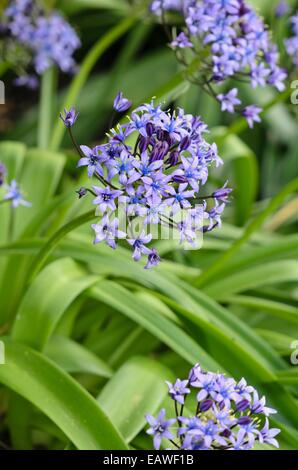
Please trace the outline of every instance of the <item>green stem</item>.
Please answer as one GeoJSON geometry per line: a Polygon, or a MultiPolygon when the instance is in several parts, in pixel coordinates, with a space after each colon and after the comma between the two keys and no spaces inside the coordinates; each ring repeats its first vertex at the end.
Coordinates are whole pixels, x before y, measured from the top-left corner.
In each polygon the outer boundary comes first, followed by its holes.
{"type": "Polygon", "coordinates": [[[298,190],[298,177],[289,183],[284,189],[275,196],[264,210],[253,220],[249,224],[241,237],[233,243],[231,247],[219,257],[215,263],[211,265],[211,267],[202,273],[195,281],[195,285],[199,287],[204,286],[217,275],[221,272],[222,269],[226,267],[227,262],[233,257],[258,229],[260,229],[265,221],[273,212],[279,208],[289,195],[298,190]]]}
{"type": "Polygon", "coordinates": [[[10,210],[9,227],[8,232],[8,236],[10,241],[13,242],[14,238],[14,234],[15,218],[15,208],[11,207],[10,210]]]}
{"type": "Polygon", "coordinates": [[[41,81],[41,89],[40,102],[39,113],[38,136],[38,147],[43,149],[47,149],[50,141],[52,125],[54,116],[53,115],[53,104],[55,99],[56,77],[56,68],[51,66],[43,75],[41,81]]]}
{"type": "MultiPolygon", "coordinates": [[[[84,60],[80,68],[79,72],[74,79],[67,94],[63,107],[67,109],[75,105],[76,101],[92,70],[100,58],[107,49],[130,29],[135,23],[143,11],[143,8],[137,11],[134,15],[131,15],[119,23],[104,36],[97,41],[84,60]]],[[[57,121],[52,137],[50,145],[52,150],[57,150],[61,144],[65,131],[65,127],[62,123],[57,121]]]]}
{"type": "Polygon", "coordinates": [[[96,217],[94,210],[88,212],[79,216],[59,229],[44,245],[40,250],[36,256],[29,270],[28,277],[28,283],[30,283],[35,277],[43,266],[47,259],[61,240],[72,231],[81,226],[97,218],[96,217]]]}

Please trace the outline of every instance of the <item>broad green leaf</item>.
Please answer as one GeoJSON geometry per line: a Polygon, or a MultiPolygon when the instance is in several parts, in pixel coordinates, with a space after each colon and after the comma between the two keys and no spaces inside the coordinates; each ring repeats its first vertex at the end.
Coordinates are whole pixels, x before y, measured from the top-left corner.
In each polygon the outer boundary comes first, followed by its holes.
{"type": "MultiPolygon", "coordinates": [[[[235,206],[235,219],[236,225],[244,225],[251,215],[252,207],[256,197],[259,176],[258,175],[258,168],[256,156],[250,148],[236,135],[228,135],[224,140],[220,140],[221,136],[225,133],[224,129],[219,128],[214,130],[214,137],[216,141],[218,136],[218,140],[223,143],[219,146],[219,153],[225,162],[226,163],[231,162],[234,173],[234,178],[236,185],[233,189],[233,206],[235,206]]],[[[233,186],[231,181],[229,186],[233,186]]]]}
{"type": "Polygon", "coordinates": [[[181,329],[154,309],[150,304],[143,299],[141,300],[126,289],[115,283],[110,281],[100,281],[97,286],[91,289],[90,294],[92,297],[105,303],[113,307],[118,311],[127,316],[155,336],[185,359],[191,364],[195,364],[199,360],[203,366],[210,370],[218,370],[222,368],[188,335],[181,329]]]}
{"type": "Polygon", "coordinates": [[[102,360],[78,343],[66,337],[58,335],[54,335],[50,340],[47,345],[44,352],[49,358],[60,366],[64,370],[69,373],[81,373],[92,374],[108,378],[112,376],[113,372],[111,368],[102,360]]]}
{"type": "Polygon", "coordinates": [[[124,0],[71,0],[71,2],[68,0],[59,0],[59,7],[64,10],[68,14],[72,14],[80,12],[81,10],[90,8],[95,9],[107,9],[124,11],[125,12],[128,8],[128,3],[124,0]]]}
{"type": "Polygon", "coordinates": [[[222,271],[220,270],[225,267],[227,262],[235,256],[246,242],[250,239],[255,232],[260,229],[268,217],[278,209],[290,195],[298,190],[298,178],[296,178],[283,188],[276,196],[272,198],[270,202],[262,212],[248,224],[242,236],[234,242],[228,250],[219,257],[215,263],[207,270],[201,274],[196,281],[196,285],[200,287],[206,285],[212,279],[222,271]]]}
{"type": "MultiPolygon", "coordinates": [[[[4,163],[7,171],[6,182],[11,182],[14,178],[19,182],[25,155],[26,147],[21,143],[5,141],[0,143],[0,162],[4,163]]],[[[13,229],[13,212],[9,204],[0,204],[0,243],[2,244],[11,241],[13,229]]],[[[4,274],[6,267],[6,260],[0,260],[0,284],[4,278],[5,280],[4,274]]],[[[0,187],[0,200],[2,197],[3,189],[0,187]]],[[[26,188],[22,188],[22,190],[26,188]]]]}
{"type": "Polygon", "coordinates": [[[298,386],[298,370],[297,366],[286,371],[282,371],[277,374],[278,381],[283,384],[285,385],[289,385],[298,386]]]}
{"type": "MultiPolygon", "coordinates": [[[[293,350],[291,347],[292,344],[295,340],[295,338],[278,332],[265,329],[258,328],[254,330],[271,345],[275,349],[281,354],[288,357],[292,354],[293,350]]],[[[277,372],[278,377],[279,372],[277,372]]]]}
{"type": "Polygon", "coordinates": [[[235,295],[227,298],[227,303],[234,305],[239,305],[251,309],[257,310],[261,312],[265,312],[280,319],[298,324],[298,310],[294,307],[285,303],[283,303],[265,299],[260,297],[247,296],[243,295],[235,295]]]}
{"type": "Polygon", "coordinates": [[[14,339],[31,346],[38,350],[42,350],[53,333],[58,323],[66,309],[79,295],[96,282],[96,277],[92,276],[87,276],[82,269],[78,267],[75,262],[70,259],[61,259],[47,266],[39,275],[31,285],[27,291],[20,306],[15,322],[12,333],[14,339]]]}
{"type": "Polygon", "coordinates": [[[110,274],[117,276],[121,275],[135,280],[147,287],[161,292],[196,315],[216,324],[230,335],[234,337],[247,349],[251,349],[252,353],[259,351],[260,361],[264,362],[266,357],[268,360],[268,364],[275,364],[275,367],[282,367],[282,363],[270,348],[266,348],[266,343],[258,339],[252,330],[249,329],[245,323],[233,316],[225,309],[197,290],[169,275],[164,272],[161,275],[158,269],[150,272],[146,271],[137,263],[131,262],[129,253],[125,250],[118,248],[117,253],[117,257],[108,249],[102,246],[92,247],[77,241],[68,241],[61,244],[60,252],[55,252],[61,256],[72,256],[79,260],[91,263],[94,271],[99,274],[110,274]]]}
{"type": "MultiPolygon", "coordinates": [[[[213,301],[181,281],[177,282],[172,275],[169,281],[167,274],[160,275],[158,270],[149,273],[143,270],[138,264],[128,261],[129,254],[125,254],[124,250],[118,249],[117,258],[108,250],[103,247],[98,247],[98,256],[101,263],[96,262],[94,251],[93,247],[86,247],[82,243],[64,242],[64,247],[68,246],[68,250],[62,254],[85,258],[85,261],[93,259],[94,264],[100,273],[102,268],[106,273],[130,277],[134,280],[137,279],[146,286],[157,289],[167,295],[181,305],[200,319],[209,321],[210,325],[214,323],[224,331],[228,338],[233,338],[232,344],[236,342],[240,344],[244,351],[249,351],[254,365],[251,372],[259,383],[265,376],[272,377],[275,371],[286,366],[279,358],[277,354],[242,321],[238,319],[225,309],[221,307],[213,301]],[[254,366],[257,359],[258,367],[254,366]]],[[[143,323],[141,325],[175,350],[189,362],[193,362],[194,354],[190,360],[188,355],[177,350],[177,345],[171,346],[167,337],[165,341],[160,333],[156,334],[151,316],[150,329],[143,323]]],[[[294,416],[289,398],[279,391],[280,400],[280,408],[286,408],[287,416],[294,416]]],[[[238,374],[246,374],[244,365],[234,361],[229,365],[233,374],[235,366],[238,374]]],[[[121,311],[126,308],[123,304],[123,295],[119,293],[120,299],[117,308],[121,311]]],[[[219,362],[225,358],[218,350],[216,357],[219,362]]],[[[113,296],[114,290],[112,289],[107,304],[114,300],[113,296]]],[[[101,291],[101,299],[106,302],[103,298],[104,293],[101,291]]],[[[128,315],[132,315],[130,309],[128,315]]],[[[144,306],[140,307],[141,312],[144,306]]]]}
{"type": "Polygon", "coordinates": [[[0,367],[0,382],[20,395],[38,408],[58,426],[79,450],[107,450],[126,449],[126,445],[111,422],[91,395],[90,395],[73,379],[52,362],[39,353],[26,346],[14,342],[6,338],[1,338],[5,345],[6,363],[0,367]]]}
{"type": "Polygon", "coordinates": [[[248,247],[244,250],[240,251],[236,257],[228,261],[223,269],[222,268],[219,275],[214,278],[223,277],[223,274],[239,271],[240,269],[271,261],[278,259],[293,258],[298,256],[298,236],[294,234],[281,237],[274,240],[268,240],[267,243],[261,246],[256,246],[248,247]]]}
{"type": "Polygon", "coordinates": [[[15,236],[19,236],[28,224],[54,193],[60,180],[65,162],[65,157],[61,154],[39,149],[29,149],[26,154],[24,166],[20,181],[28,199],[32,204],[32,208],[25,208],[21,207],[16,211],[15,224],[15,236]]]}
{"type": "Polygon", "coordinates": [[[102,408],[120,432],[126,442],[130,442],[142,430],[146,423],[145,414],[154,414],[162,404],[167,394],[167,387],[165,383],[166,378],[172,379],[172,374],[163,366],[151,359],[143,357],[139,357],[130,360],[122,366],[105,386],[99,395],[97,400],[102,408]]]}
{"type": "MultiPolygon", "coordinates": [[[[24,160],[26,149],[25,145],[21,143],[7,141],[0,143],[0,161],[5,165],[7,172],[6,181],[10,183],[14,179],[19,181],[24,160]]],[[[8,204],[2,205],[0,207],[0,215],[1,219],[0,230],[0,242],[3,243],[7,241],[9,236],[10,218],[12,212],[8,204]]],[[[2,190],[0,187],[0,193],[2,197],[2,190]]],[[[24,189],[22,186],[22,190],[24,189]]]]}
{"type": "Polygon", "coordinates": [[[208,295],[218,300],[223,300],[233,294],[241,292],[258,287],[269,285],[273,285],[277,283],[290,282],[294,282],[298,280],[298,262],[293,260],[286,261],[278,261],[246,269],[237,273],[226,276],[222,279],[209,284],[204,290],[208,295]]]}
{"type": "MultiPolygon", "coordinates": [[[[63,155],[41,150],[32,149],[27,151],[19,180],[21,187],[25,194],[26,199],[30,201],[32,205],[30,208],[24,207],[19,207],[13,212],[13,216],[10,220],[9,224],[12,239],[20,236],[25,229],[29,226],[36,216],[54,193],[60,180],[64,165],[65,159],[63,155]]],[[[14,315],[19,302],[23,286],[25,274],[24,271],[26,262],[29,260],[24,257],[17,259],[13,257],[8,262],[3,276],[3,280],[1,292],[1,301],[2,307],[0,315],[0,323],[7,321],[14,315]],[[18,270],[14,269],[17,262],[18,270]]]]}

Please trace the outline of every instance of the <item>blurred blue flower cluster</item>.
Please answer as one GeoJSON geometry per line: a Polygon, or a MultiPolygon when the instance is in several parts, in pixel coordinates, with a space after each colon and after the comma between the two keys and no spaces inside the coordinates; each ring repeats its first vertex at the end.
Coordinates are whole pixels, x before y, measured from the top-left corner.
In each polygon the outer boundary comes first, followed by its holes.
{"type": "Polygon", "coordinates": [[[216,92],[213,86],[223,84],[226,79],[232,78],[241,82],[248,82],[253,87],[269,85],[280,91],[286,89],[284,84],[287,74],[278,64],[279,56],[276,45],[271,43],[270,34],[267,27],[251,6],[243,0],[186,0],[164,2],[154,0],[150,9],[161,18],[165,24],[165,11],[170,10],[177,10],[183,15],[184,21],[183,31],[173,38],[170,45],[175,50],[177,58],[186,66],[191,64],[196,57],[200,60],[195,81],[207,92],[221,103],[222,110],[232,113],[236,111],[242,114],[247,120],[251,128],[254,122],[260,122],[259,116],[261,109],[254,105],[242,108],[241,101],[238,97],[238,88],[234,89],[225,94],[216,92]]]}
{"type": "MultiPolygon", "coordinates": [[[[80,46],[80,41],[74,29],[63,18],[59,13],[55,12],[48,14],[33,0],[12,0],[4,12],[4,24],[10,35],[29,51],[32,56],[32,64],[36,73],[40,75],[53,65],[57,65],[63,72],[69,73],[73,73],[77,67],[73,57],[74,53],[80,46]]],[[[20,76],[16,84],[25,85],[34,88],[37,84],[37,77],[30,75],[20,76]]]]}
{"type": "Polygon", "coordinates": [[[292,57],[293,64],[298,68],[298,12],[296,15],[292,16],[290,20],[292,28],[292,30],[293,36],[288,39],[287,39],[285,43],[288,54],[292,57]]]}

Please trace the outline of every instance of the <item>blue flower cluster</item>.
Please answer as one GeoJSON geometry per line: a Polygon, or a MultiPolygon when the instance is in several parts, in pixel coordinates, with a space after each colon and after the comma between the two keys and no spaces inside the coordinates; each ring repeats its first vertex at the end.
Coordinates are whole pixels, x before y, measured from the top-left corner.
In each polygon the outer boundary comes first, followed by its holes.
{"type": "Polygon", "coordinates": [[[298,67],[298,13],[293,16],[292,16],[290,20],[292,27],[293,36],[291,38],[287,39],[285,43],[288,54],[292,57],[293,64],[294,64],[297,69],[298,67]]]}
{"type": "Polygon", "coordinates": [[[3,187],[5,191],[0,203],[10,202],[12,208],[16,208],[19,206],[31,207],[31,203],[25,200],[23,195],[17,182],[13,180],[9,183],[5,182],[7,175],[7,171],[5,165],[0,161],[0,188],[3,187]]]}
{"type": "MultiPolygon", "coordinates": [[[[71,73],[75,71],[76,64],[73,58],[74,51],[80,47],[80,41],[74,29],[56,12],[47,15],[34,0],[12,0],[4,13],[7,28],[11,36],[17,40],[21,45],[30,51],[34,68],[37,74],[43,74],[50,67],[55,64],[64,72],[71,73]]],[[[32,85],[32,78],[26,76],[21,78],[20,84],[32,85]]]]}
{"type": "MultiPolygon", "coordinates": [[[[91,188],[82,188],[79,192],[80,198],[90,191],[95,197],[93,203],[97,208],[97,213],[101,215],[100,222],[92,226],[95,232],[95,244],[104,241],[112,248],[116,248],[117,239],[125,238],[133,250],[133,259],[138,262],[143,254],[148,257],[147,268],[157,265],[160,259],[156,250],[148,246],[153,239],[152,228],[161,225],[173,228],[183,243],[195,244],[199,232],[210,231],[221,224],[221,216],[231,190],[225,186],[208,196],[202,196],[200,192],[208,179],[210,167],[221,165],[222,161],[218,155],[216,145],[208,143],[204,137],[208,127],[199,118],[185,113],[181,108],[177,112],[163,111],[161,106],[152,103],[143,105],[132,111],[127,123],[119,125],[110,131],[107,142],[93,148],[75,145],[81,156],[78,167],[86,167],[89,178],[96,177],[102,186],[95,185],[91,188]],[[119,230],[119,220],[115,216],[117,210],[124,214],[127,223],[126,230],[119,230]],[[136,234],[135,227],[136,219],[141,228],[136,234]]],[[[69,130],[73,141],[72,127],[78,115],[73,109],[61,117],[69,130]]],[[[114,108],[121,112],[132,104],[119,93],[114,103],[114,108]]]]}
{"type": "Polygon", "coordinates": [[[222,110],[232,113],[241,112],[248,121],[250,127],[256,122],[260,121],[259,115],[262,110],[253,104],[242,109],[237,87],[225,94],[219,94],[213,89],[213,85],[221,84],[227,79],[231,78],[250,83],[252,87],[270,85],[281,91],[285,89],[284,81],[287,75],[278,65],[279,56],[276,46],[271,43],[270,34],[263,21],[250,6],[243,0],[185,0],[164,2],[156,0],[152,3],[151,10],[165,21],[165,11],[170,10],[178,10],[184,17],[184,29],[171,43],[171,47],[175,50],[177,58],[186,66],[190,65],[197,57],[200,63],[195,81],[208,93],[220,102],[222,110]]]}
{"type": "Polygon", "coordinates": [[[273,413],[277,413],[274,409],[267,407],[265,397],[260,398],[257,391],[242,378],[239,382],[220,374],[203,371],[198,363],[191,370],[186,380],[177,379],[174,384],[167,382],[170,397],[174,400],[175,408],[175,418],[165,419],[165,409],[161,410],[156,418],[147,414],[146,419],[150,426],[146,433],[153,436],[154,449],[159,449],[170,442],[174,448],[185,450],[251,450],[257,442],[279,447],[276,436],[281,430],[274,428],[270,429],[268,416],[273,413]],[[193,415],[185,406],[185,400],[194,393],[196,411],[193,415]]]}

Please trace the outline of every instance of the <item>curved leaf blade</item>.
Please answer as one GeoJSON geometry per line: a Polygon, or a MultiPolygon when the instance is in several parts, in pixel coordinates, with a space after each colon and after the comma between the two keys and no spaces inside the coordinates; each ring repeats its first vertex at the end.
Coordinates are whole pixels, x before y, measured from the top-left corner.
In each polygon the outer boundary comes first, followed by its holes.
{"type": "Polygon", "coordinates": [[[122,450],[127,448],[125,443],[119,434],[93,397],[86,392],[78,383],[49,360],[39,353],[26,346],[21,345],[6,338],[1,338],[5,345],[6,363],[0,367],[0,382],[13,390],[38,408],[58,426],[79,450],[122,450]]]}

